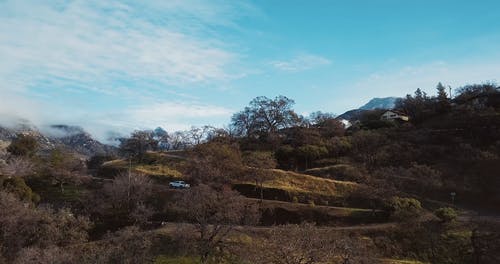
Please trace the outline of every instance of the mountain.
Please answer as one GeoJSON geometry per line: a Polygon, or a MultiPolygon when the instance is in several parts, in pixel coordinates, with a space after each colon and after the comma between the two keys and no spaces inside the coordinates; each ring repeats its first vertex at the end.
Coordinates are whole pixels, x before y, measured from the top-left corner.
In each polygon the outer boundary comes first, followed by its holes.
{"type": "Polygon", "coordinates": [[[385,109],[393,109],[395,105],[396,100],[400,98],[396,97],[386,97],[384,98],[374,98],[372,99],[367,103],[359,108],[359,109],[366,110],[385,109]]]}
{"type": "Polygon", "coordinates": [[[337,117],[339,119],[344,119],[352,121],[357,120],[365,113],[371,110],[382,109],[393,109],[395,105],[396,100],[400,98],[397,97],[387,97],[383,98],[374,98],[369,101],[369,102],[357,109],[350,110],[342,114],[337,117]]]}
{"type": "Polygon", "coordinates": [[[110,154],[116,151],[116,148],[112,146],[103,144],[96,140],[88,133],[83,130],[83,128],[77,126],[59,125],[51,125],[50,127],[53,133],[55,132],[57,137],[53,138],[65,146],[77,152],[86,156],[92,156],[96,154],[110,154]]]}
{"type": "Polygon", "coordinates": [[[337,115],[337,119],[343,119],[351,121],[358,120],[361,116],[364,113],[368,111],[369,110],[357,109],[353,109],[355,110],[350,110],[338,116],[337,115]]]}
{"type": "Polygon", "coordinates": [[[26,122],[24,122],[13,126],[8,127],[4,126],[0,126],[0,140],[4,143],[9,142],[15,138],[17,134],[22,133],[34,137],[39,144],[40,151],[43,152],[49,151],[57,147],[61,147],[75,152],[81,155],[89,157],[98,154],[111,154],[117,151],[115,147],[103,144],[92,138],[92,136],[86,132],[80,127],[76,126],[60,125],[53,125],[43,128],[42,131],[37,127],[26,122]]]}

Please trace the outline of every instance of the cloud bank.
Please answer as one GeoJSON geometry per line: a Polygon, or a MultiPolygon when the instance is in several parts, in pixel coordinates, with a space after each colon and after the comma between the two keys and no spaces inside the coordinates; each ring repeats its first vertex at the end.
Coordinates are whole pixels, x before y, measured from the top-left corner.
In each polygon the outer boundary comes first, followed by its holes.
{"type": "MultiPolygon", "coordinates": [[[[112,129],[122,126],[124,130],[130,130],[134,127],[151,125],[156,121],[155,116],[162,116],[162,124],[176,123],[175,127],[181,127],[181,116],[186,117],[185,123],[202,112],[207,119],[228,113],[223,108],[202,103],[195,97],[184,93],[182,89],[226,82],[242,75],[237,66],[240,56],[213,29],[219,27],[235,29],[237,24],[238,11],[251,9],[250,5],[242,3],[235,4],[225,1],[96,1],[22,1],[9,0],[0,2],[0,71],[2,102],[0,109],[1,119],[26,118],[36,123],[53,122],[57,123],[66,121],[85,122],[90,118],[95,122],[112,129]],[[67,97],[80,98],[82,107],[88,107],[89,102],[101,96],[115,98],[105,109],[95,103],[95,109],[78,109],[78,105],[68,113],[67,97]],[[182,104],[174,103],[180,98],[188,99],[182,104]],[[177,112],[175,116],[167,113],[177,112]],[[165,103],[158,104],[159,99],[165,103]]],[[[85,127],[91,131],[103,128],[85,127]]]]}

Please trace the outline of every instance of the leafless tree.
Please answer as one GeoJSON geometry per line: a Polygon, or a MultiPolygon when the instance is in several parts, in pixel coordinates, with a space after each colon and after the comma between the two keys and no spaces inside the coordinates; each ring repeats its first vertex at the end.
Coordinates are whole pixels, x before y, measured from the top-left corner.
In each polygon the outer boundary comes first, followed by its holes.
{"type": "Polygon", "coordinates": [[[170,135],[170,146],[172,150],[180,150],[188,148],[190,145],[189,138],[187,132],[179,131],[177,131],[170,135]]]}
{"type": "Polygon", "coordinates": [[[123,212],[127,214],[133,221],[140,224],[144,224],[147,219],[152,215],[152,210],[146,206],[146,200],[150,197],[152,189],[152,183],[148,176],[141,174],[130,172],[125,172],[120,174],[110,183],[104,184],[102,195],[103,193],[106,202],[101,204],[101,209],[105,212],[111,211],[116,213],[123,212]]]}
{"type": "Polygon", "coordinates": [[[24,248],[21,250],[13,263],[16,264],[34,263],[41,264],[69,264],[74,263],[78,261],[72,253],[59,247],[52,247],[46,248],[32,247],[24,248]]]}
{"type": "Polygon", "coordinates": [[[255,181],[255,185],[260,189],[260,199],[262,204],[263,198],[263,183],[268,179],[272,178],[272,174],[269,170],[275,168],[277,164],[275,159],[272,153],[268,152],[248,152],[243,156],[243,160],[246,166],[250,167],[248,171],[248,175],[251,180],[255,181]]]}
{"type": "Polygon", "coordinates": [[[33,173],[34,167],[33,163],[29,160],[25,158],[16,156],[14,156],[9,158],[4,166],[0,167],[0,175],[2,174],[7,176],[8,177],[21,177],[23,178],[28,176],[33,173]]]}
{"type": "Polygon", "coordinates": [[[246,258],[250,261],[254,263],[287,264],[314,264],[318,263],[349,264],[359,263],[366,264],[377,263],[377,260],[372,253],[372,249],[368,247],[366,242],[361,239],[359,235],[343,233],[323,227],[318,227],[313,224],[308,223],[304,223],[300,225],[294,225],[274,226],[264,240],[258,242],[256,246],[246,250],[246,258]]]}
{"type": "MultiPolygon", "coordinates": [[[[243,197],[236,192],[227,188],[223,188],[218,191],[207,185],[200,185],[187,190],[183,195],[177,205],[181,211],[194,226],[195,231],[194,244],[197,252],[200,256],[202,263],[207,263],[215,258],[219,254],[224,251],[224,243],[230,232],[237,225],[242,225],[255,223],[258,219],[258,214],[255,206],[245,202],[243,197]]],[[[185,232],[180,232],[180,236],[186,235],[185,232]]]]}
{"type": "Polygon", "coordinates": [[[222,185],[230,183],[234,179],[240,177],[243,173],[243,164],[241,154],[237,145],[233,145],[215,142],[210,142],[196,146],[191,152],[191,156],[190,163],[186,171],[190,179],[194,183],[200,183],[212,185],[222,185]]]}
{"type": "Polygon", "coordinates": [[[63,246],[83,242],[87,240],[87,231],[90,227],[90,222],[85,217],[77,217],[67,210],[62,210],[56,211],[49,209],[36,208],[33,204],[21,201],[12,194],[0,191],[0,239],[1,245],[0,250],[7,260],[13,260],[16,255],[22,250],[30,247],[37,248],[48,248],[56,246],[63,246]]]}
{"type": "Polygon", "coordinates": [[[304,264],[327,263],[333,259],[334,253],[334,239],[321,232],[314,224],[304,224],[300,225],[293,225],[277,226],[272,228],[267,239],[258,245],[257,252],[252,253],[251,259],[257,263],[286,264],[304,264]]]}
{"type": "Polygon", "coordinates": [[[152,243],[150,235],[143,232],[136,226],[131,226],[105,237],[106,242],[105,249],[105,253],[107,254],[105,263],[120,263],[127,264],[146,263],[150,263],[152,259],[150,250],[152,243]]]}

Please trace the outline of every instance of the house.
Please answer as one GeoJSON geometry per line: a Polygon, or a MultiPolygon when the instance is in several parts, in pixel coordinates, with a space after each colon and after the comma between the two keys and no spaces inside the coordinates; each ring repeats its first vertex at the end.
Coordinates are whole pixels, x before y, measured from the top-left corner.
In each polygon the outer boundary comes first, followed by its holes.
{"type": "Polygon", "coordinates": [[[409,121],[409,117],[405,114],[401,112],[393,110],[389,110],[383,113],[380,119],[382,120],[399,121],[409,121]]]}
{"type": "Polygon", "coordinates": [[[347,129],[352,126],[352,124],[349,120],[341,118],[336,120],[340,121],[339,122],[343,124],[345,130],[346,129],[347,129]]]}

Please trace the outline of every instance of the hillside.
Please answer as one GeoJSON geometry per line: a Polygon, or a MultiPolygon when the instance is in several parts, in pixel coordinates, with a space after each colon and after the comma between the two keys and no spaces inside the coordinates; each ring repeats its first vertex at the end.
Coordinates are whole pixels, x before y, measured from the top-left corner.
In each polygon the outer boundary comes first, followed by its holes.
{"type": "Polygon", "coordinates": [[[397,97],[387,97],[383,98],[374,98],[372,99],[367,103],[359,108],[359,109],[364,110],[386,109],[392,109],[395,107],[395,103],[397,99],[400,99],[397,97]]]}
{"type": "Polygon", "coordinates": [[[76,126],[58,125],[52,125],[47,127],[43,132],[37,127],[26,122],[16,125],[7,127],[0,125],[0,140],[7,142],[11,141],[20,133],[35,138],[39,145],[39,151],[46,152],[55,148],[61,147],[77,153],[84,156],[89,157],[99,154],[102,155],[111,154],[116,152],[116,148],[112,146],[103,144],[96,140],[88,133],[81,128],[76,126]]]}

